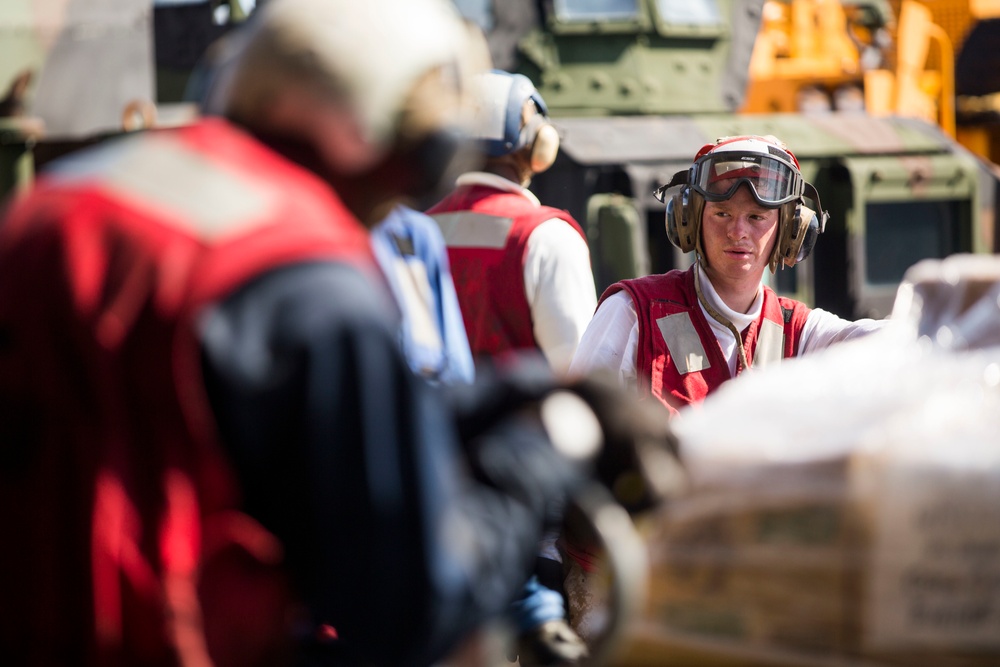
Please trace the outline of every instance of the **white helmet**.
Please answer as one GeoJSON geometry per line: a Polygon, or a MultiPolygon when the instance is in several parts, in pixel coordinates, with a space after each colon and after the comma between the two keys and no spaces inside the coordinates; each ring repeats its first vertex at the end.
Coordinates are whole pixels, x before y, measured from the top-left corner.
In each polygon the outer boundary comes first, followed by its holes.
{"type": "Polygon", "coordinates": [[[471,75],[488,67],[471,28],[448,0],[269,0],[251,17],[246,26],[231,36],[234,42],[210,95],[209,110],[235,119],[252,129],[282,131],[325,147],[324,156],[342,170],[360,172],[377,162],[398,138],[405,110],[409,121],[427,126],[419,129],[450,128],[466,131],[469,117],[466,93],[471,75]],[[423,86],[419,107],[413,102],[414,89],[423,86]]]}

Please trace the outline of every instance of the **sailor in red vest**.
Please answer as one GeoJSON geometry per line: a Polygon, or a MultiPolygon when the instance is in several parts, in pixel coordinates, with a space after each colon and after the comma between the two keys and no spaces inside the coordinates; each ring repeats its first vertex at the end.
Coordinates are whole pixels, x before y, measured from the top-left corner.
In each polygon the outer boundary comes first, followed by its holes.
{"type": "Polygon", "coordinates": [[[666,232],[672,243],[686,252],[695,251],[695,260],[690,268],[618,282],[606,290],[573,360],[571,373],[584,373],[600,367],[616,372],[623,385],[636,387],[642,396],[654,396],[672,412],[701,400],[727,380],[751,368],[757,368],[875,331],[884,323],[866,318],[853,322],[777,294],[762,282],[764,270],[797,264],[810,253],[827,220],[815,188],[803,180],[796,157],[778,138],[769,136],[724,137],[701,148],[690,169],[678,173],[655,193],[662,202],[669,187],[682,186],[666,203],[666,232]],[[804,196],[816,203],[815,211],[805,205],[804,196]]]}
{"type": "Polygon", "coordinates": [[[556,129],[548,122],[546,105],[528,77],[496,70],[478,76],[473,93],[476,111],[473,132],[481,141],[487,160],[484,171],[465,173],[457,179],[455,191],[428,211],[442,228],[472,350],[477,357],[501,355],[511,350],[539,349],[551,367],[560,373],[565,371],[596,306],[596,292],[586,238],[578,223],[565,211],[543,206],[528,188],[534,175],[549,169],[558,154],[559,138],[556,129]]]}
{"type": "Polygon", "coordinates": [[[538,540],[583,476],[584,461],[561,456],[552,430],[520,408],[546,400],[552,381],[491,377],[463,392],[460,412],[409,371],[398,345],[389,297],[372,260],[367,229],[404,197],[415,197],[432,186],[459,151],[467,26],[445,0],[268,0],[231,43],[236,53],[217,81],[222,117],[110,140],[60,160],[6,210],[0,232],[0,507],[5,542],[0,554],[0,656],[7,665],[248,665],[252,664],[435,665],[484,619],[504,611],[528,576],[538,540]]]}
{"type": "MultiPolygon", "coordinates": [[[[476,76],[472,92],[474,113],[472,134],[479,139],[487,161],[482,171],[465,173],[456,180],[456,190],[427,211],[441,226],[472,352],[478,360],[500,358],[512,352],[538,351],[553,370],[563,375],[596,306],[596,292],[585,233],[568,212],[543,205],[528,188],[534,175],[552,166],[559,150],[559,136],[547,117],[547,105],[526,76],[495,70],[476,76]]],[[[521,598],[514,604],[514,618],[519,637],[518,660],[523,665],[573,664],[586,657],[586,646],[566,624],[564,602],[554,579],[543,584],[536,576],[528,583],[521,598]]],[[[542,543],[540,562],[544,570],[559,570],[553,534],[542,543]]]]}

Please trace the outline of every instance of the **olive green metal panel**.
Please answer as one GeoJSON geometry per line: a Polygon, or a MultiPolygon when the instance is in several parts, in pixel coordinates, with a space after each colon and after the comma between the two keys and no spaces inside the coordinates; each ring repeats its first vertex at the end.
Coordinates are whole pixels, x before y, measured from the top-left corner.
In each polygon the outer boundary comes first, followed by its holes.
{"type": "Polygon", "coordinates": [[[620,280],[649,274],[649,255],[646,242],[646,230],[635,202],[630,198],[617,194],[601,193],[588,198],[585,226],[596,284],[600,286],[608,285],[620,280]]]}
{"type": "Polygon", "coordinates": [[[990,252],[977,230],[984,224],[981,215],[979,164],[971,155],[957,152],[953,154],[927,155],[903,158],[889,157],[848,158],[842,161],[851,181],[854,201],[847,214],[846,226],[849,252],[852,258],[848,279],[858,314],[883,317],[890,313],[898,284],[907,268],[923,259],[940,258],[957,253],[990,252]]]}
{"type": "Polygon", "coordinates": [[[842,113],[810,114],[771,114],[718,116],[700,115],[693,118],[704,136],[715,137],[751,134],[772,134],[783,140],[800,160],[816,157],[862,155],[913,155],[951,151],[954,144],[934,126],[917,120],[891,117],[877,118],[862,114],[842,113]]]}
{"type": "MultiPolygon", "coordinates": [[[[654,220],[662,216],[663,206],[651,192],[688,166],[699,148],[721,136],[770,133],[784,140],[798,157],[805,178],[815,184],[832,219],[808,261],[773,278],[784,293],[794,294],[847,317],[885,311],[872,297],[909,259],[925,253],[988,252],[1000,249],[996,226],[1000,168],[979,161],[933,125],[914,119],[876,118],[860,113],[738,115],[747,82],[750,57],[760,23],[763,2],[738,0],[563,0],[518,13],[524,22],[500,21],[486,32],[492,48],[509,45],[512,33],[519,48],[514,68],[530,76],[543,94],[562,137],[561,162],[535,180],[549,195],[565,193],[561,206],[578,211],[594,196],[618,193],[633,200],[646,224],[653,271],[667,270],[685,261],[664,244],[654,220]]],[[[881,0],[845,3],[871,14],[870,25],[881,25],[891,18],[891,9],[881,0]]],[[[481,0],[486,9],[519,3],[537,7],[527,0],[481,0]]]]}
{"type": "MultiPolygon", "coordinates": [[[[934,126],[919,121],[848,114],[744,116],[725,114],[682,116],[633,116],[557,119],[564,156],[597,176],[621,170],[627,177],[631,189],[614,188],[634,198],[642,215],[653,219],[662,215],[663,205],[652,197],[652,190],[668,181],[675,171],[686,169],[699,147],[721,136],[744,134],[773,134],[785,140],[799,158],[804,177],[816,185],[831,219],[810,260],[773,278],[780,291],[847,317],[888,314],[897,283],[907,262],[954,252],[990,252],[994,242],[992,233],[996,178],[975,157],[940,133],[934,126]]],[[[650,223],[648,234],[661,233],[650,223]]],[[[602,192],[591,190],[582,197],[602,192]]],[[[647,239],[650,248],[656,240],[647,239]]]]}
{"type": "Polygon", "coordinates": [[[0,119],[0,201],[9,193],[27,186],[32,180],[34,175],[34,163],[31,151],[32,141],[17,124],[9,120],[0,119]]]}
{"type": "Polygon", "coordinates": [[[750,57],[761,14],[762,0],[689,0],[687,9],[666,0],[638,0],[635,17],[581,21],[568,19],[552,11],[545,28],[539,27],[520,42],[521,59],[518,69],[533,79],[554,116],[628,114],[664,114],[734,111],[742,102],[750,57]],[[692,22],[691,16],[702,16],[700,22],[692,22]]]}
{"type": "Polygon", "coordinates": [[[560,118],[555,121],[563,138],[561,149],[583,164],[596,164],[624,162],[690,162],[699,148],[719,137],[749,134],[772,134],[784,140],[800,160],[871,155],[913,156],[956,153],[956,146],[930,124],[902,118],[876,118],[859,114],[834,113],[821,116],[786,114],[742,116],[730,114],[702,114],[682,116],[626,116],[606,118],[560,118]]]}
{"type": "MultiPolygon", "coordinates": [[[[978,170],[975,162],[960,154],[929,154],[918,156],[856,158],[845,158],[843,162],[851,174],[855,186],[856,208],[868,203],[902,201],[915,201],[963,199],[973,201],[977,194],[978,180],[978,170]]],[[[859,228],[850,231],[860,232],[859,228]]]]}

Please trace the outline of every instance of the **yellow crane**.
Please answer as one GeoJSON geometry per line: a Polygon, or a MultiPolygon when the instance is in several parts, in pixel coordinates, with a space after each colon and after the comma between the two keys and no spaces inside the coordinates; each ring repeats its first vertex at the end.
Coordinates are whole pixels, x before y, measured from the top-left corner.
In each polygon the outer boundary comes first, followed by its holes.
{"type": "Polygon", "coordinates": [[[956,95],[955,80],[956,57],[971,29],[982,21],[1000,17],[1000,0],[904,0],[873,2],[830,0],[768,0],[764,5],[761,27],[752,56],[744,113],[862,111],[875,116],[893,115],[919,118],[938,125],[942,131],[984,159],[997,163],[1000,159],[1000,91],[987,95],[956,95]]]}

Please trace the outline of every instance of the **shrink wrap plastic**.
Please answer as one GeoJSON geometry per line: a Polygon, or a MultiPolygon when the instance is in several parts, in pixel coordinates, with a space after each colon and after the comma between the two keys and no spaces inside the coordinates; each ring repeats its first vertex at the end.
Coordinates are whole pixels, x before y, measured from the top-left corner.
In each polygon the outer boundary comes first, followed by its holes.
{"type": "Polygon", "coordinates": [[[911,268],[899,290],[889,324],[876,334],[740,377],[673,421],[691,483],[689,492],[656,515],[648,531],[652,574],[647,604],[620,664],[703,665],[1000,665],[1000,257],[955,256],[942,261],[925,261],[911,268]]]}

